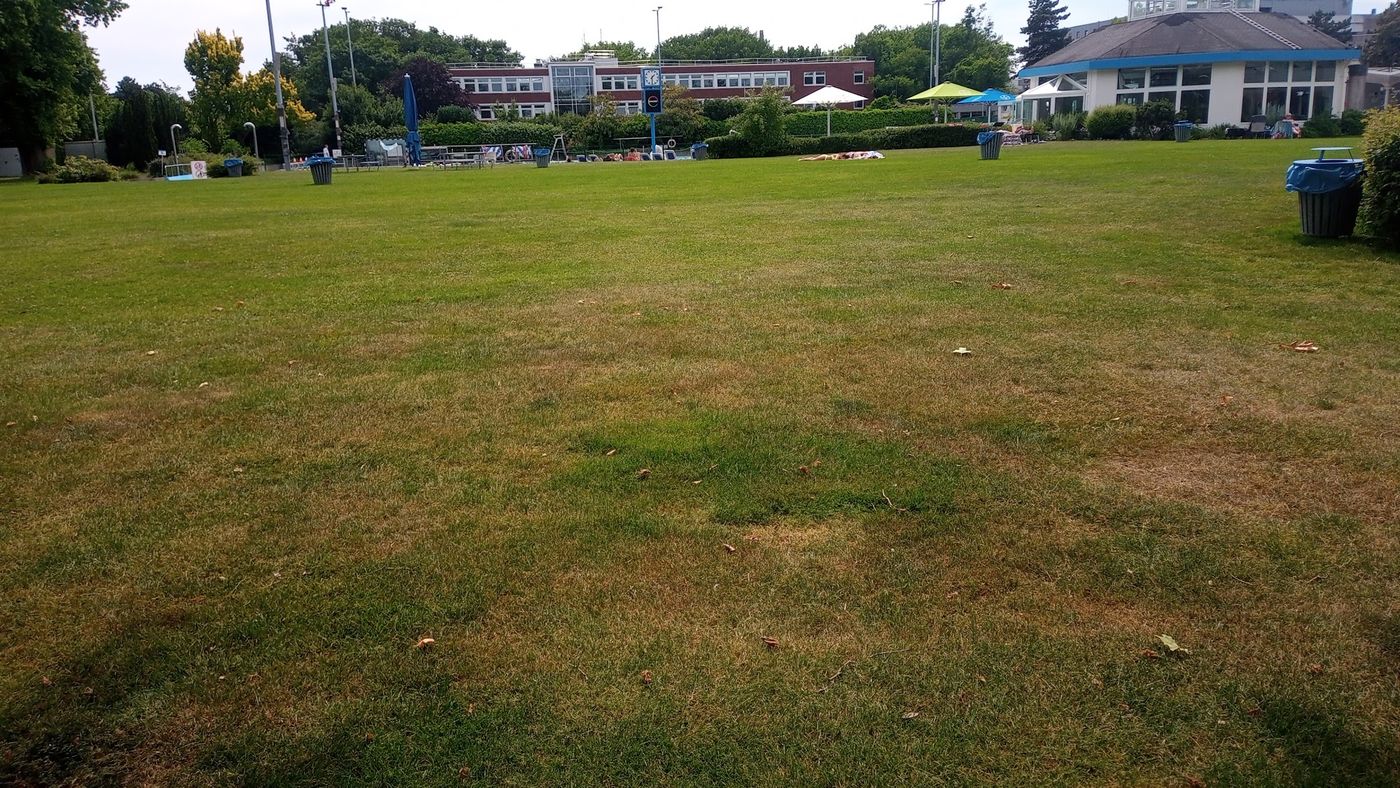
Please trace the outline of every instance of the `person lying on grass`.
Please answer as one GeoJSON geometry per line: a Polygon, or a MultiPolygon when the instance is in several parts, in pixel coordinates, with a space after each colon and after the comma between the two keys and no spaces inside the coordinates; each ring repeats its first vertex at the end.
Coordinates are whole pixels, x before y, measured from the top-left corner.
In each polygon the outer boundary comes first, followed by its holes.
{"type": "Polygon", "coordinates": [[[883,154],[877,151],[851,151],[849,152],[826,154],[820,154],[801,158],[800,161],[854,160],[875,159],[881,159],[885,158],[883,154]]]}

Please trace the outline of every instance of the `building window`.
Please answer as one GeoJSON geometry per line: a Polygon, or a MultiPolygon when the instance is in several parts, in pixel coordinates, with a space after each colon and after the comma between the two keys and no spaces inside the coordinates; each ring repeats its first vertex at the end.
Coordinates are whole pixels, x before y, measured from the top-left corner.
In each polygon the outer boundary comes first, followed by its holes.
{"type": "Polygon", "coordinates": [[[1262,61],[1250,61],[1245,63],[1244,82],[1247,84],[1261,84],[1265,82],[1266,68],[1266,64],[1262,61]]]}
{"type": "Polygon", "coordinates": [[[1154,91],[1148,93],[1147,99],[1149,103],[1154,102],[1166,102],[1175,110],[1177,101],[1177,95],[1175,91],[1154,91]]]}
{"type": "Polygon", "coordinates": [[[1254,88],[1244,88],[1242,96],[1241,115],[1241,122],[1250,122],[1255,115],[1264,115],[1264,88],[1260,87],[1254,88]]]}
{"type": "MultiPolygon", "coordinates": [[[[639,90],[639,75],[604,75],[600,77],[600,85],[602,91],[639,90]]],[[[666,75],[669,82],[674,80],[673,75],[666,75]]]]}
{"type": "Polygon", "coordinates": [[[1184,86],[1194,86],[1207,85],[1211,84],[1212,67],[1208,64],[1202,65],[1188,65],[1182,66],[1181,83],[1184,86]]]}
{"type": "Polygon", "coordinates": [[[1289,112],[1293,115],[1295,119],[1303,120],[1308,118],[1311,102],[1311,88],[1304,86],[1294,86],[1290,92],[1290,99],[1289,112]]]}
{"type": "Polygon", "coordinates": [[[554,90],[556,111],[561,114],[588,115],[592,110],[590,99],[594,91],[594,75],[592,66],[551,66],[551,76],[554,90]]]}
{"type": "Polygon", "coordinates": [[[477,117],[483,121],[489,121],[495,119],[494,109],[490,107],[481,107],[476,110],[477,117]]]}
{"type": "Polygon", "coordinates": [[[1143,103],[1143,93],[1119,93],[1117,96],[1116,104],[1131,105],[1135,106],[1143,103]]]}
{"type": "Polygon", "coordinates": [[[1320,61],[1316,63],[1315,82],[1334,82],[1336,78],[1336,61],[1320,61]]]}
{"type": "Polygon", "coordinates": [[[859,70],[854,72],[853,77],[853,84],[865,84],[865,72],[859,70]]]}
{"type": "Polygon", "coordinates": [[[1145,80],[1146,74],[1144,69],[1139,68],[1137,69],[1120,69],[1118,73],[1118,90],[1138,90],[1145,87],[1145,80]]]}
{"type": "Polygon", "coordinates": [[[1281,118],[1286,111],[1288,95],[1288,89],[1285,87],[1269,87],[1266,94],[1265,109],[1264,114],[1268,117],[1274,119],[1281,118]]]}
{"type": "Polygon", "coordinates": [[[813,72],[804,72],[804,85],[811,86],[826,85],[826,76],[824,71],[815,71],[813,72]]]}
{"type": "Polygon", "coordinates": [[[1312,82],[1312,61],[1304,61],[1302,62],[1294,62],[1292,65],[1292,81],[1296,83],[1299,82],[1312,82]]]}
{"type": "Polygon", "coordinates": [[[1175,67],[1168,67],[1164,68],[1151,68],[1149,75],[1149,86],[1154,88],[1161,87],[1173,87],[1177,85],[1178,69],[1175,67]]]}
{"type": "Polygon", "coordinates": [[[1286,83],[1288,80],[1288,63],[1282,62],[1270,62],[1268,68],[1268,82],[1273,83],[1286,83]]]}
{"type": "Polygon", "coordinates": [[[1334,115],[1333,104],[1333,98],[1334,88],[1331,86],[1319,86],[1314,88],[1312,117],[1330,117],[1334,115]]]}
{"type": "Polygon", "coordinates": [[[1180,94],[1180,112],[1187,120],[1203,124],[1207,122],[1209,114],[1210,90],[1183,90],[1180,94]]]}

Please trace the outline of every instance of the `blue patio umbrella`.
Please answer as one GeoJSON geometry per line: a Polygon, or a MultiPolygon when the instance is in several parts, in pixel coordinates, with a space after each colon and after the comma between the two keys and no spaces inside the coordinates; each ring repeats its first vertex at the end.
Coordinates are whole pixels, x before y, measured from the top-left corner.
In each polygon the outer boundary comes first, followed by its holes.
{"type": "Polygon", "coordinates": [[[417,104],[411,76],[405,73],[403,95],[405,124],[407,128],[406,142],[407,152],[411,163],[416,166],[421,164],[422,158],[422,144],[419,129],[417,104]]]}
{"type": "Polygon", "coordinates": [[[1004,103],[1012,103],[1016,102],[1016,96],[1001,90],[992,88],[987,90],[980,94],[968,97],[957,102],[959,104],[986,104],[989,120],[993,106],[1004,103]]]}

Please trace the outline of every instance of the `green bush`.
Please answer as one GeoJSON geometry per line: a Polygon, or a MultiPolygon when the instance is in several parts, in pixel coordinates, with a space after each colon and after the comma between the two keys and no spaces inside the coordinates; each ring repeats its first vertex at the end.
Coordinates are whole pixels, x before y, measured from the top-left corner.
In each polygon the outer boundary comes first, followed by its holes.
{"type": "Polygon", "coordinates": [[[1304,124],[1303,131],[1303,138],[1324,138],[1341,136],[1341,126],[1337,119],[1329,115],[1318,115],[1308,119],[1304,124]]]}
{"type": "Polygon", "coordinates": [[[470,108],[454,105],[444,105],[439,107],[435,114],[436,121],[440,123],[451,123],[476,122],[477,118],[475,114],[470,108]]]}
{"type": "Polygon", "coordinates": [[[1136,136],[1142,139],[1155,140],[1169,139],[1173,136],[1172,128],[1178,116],[1172,101],[1159,100],[1150,102],[1137,106],[1135,115],[1134,130],[1136,136]]]}
{"type": "Polygon", "coordinates": [[[784,121],[784,117],[787,104],[782,89],[770,86],[752,95],[741,114],[735,120],[735,127],[744,142],[749,155],[756,156],[778,155],[787,149],[789,137],[784,121]]]}
{"type": "Polygon", "coordinates": [[[549,144],[560,130],[557,126],[526,122],[515,122],[500,121],[488,123],[425,123],[420,126],[423,145],[469,145],[492,144],[549,144]]]}
{"type": "Polygon", "coordinates": [[[345,153],[358,154],[364,153],[366,141],[373,139],[404,139],[407,134],[406,126],[388,127],[373,123],[361,123],[348,126],[343,129],[343,141],[345,153]]]}
{"type": "Polygon", "coordinates": [[[1084,136],[1084,127],[1087,114],[1082,112],[1066,112],[1053,115],[1049,122],[1057,140],[1067,140],[1078,139],[1084,136]]]}
{"type": "MultiPolygon", "coordinates": [[[[930,124],[934,118],[931,108],[916,108],[896,109],[835,110],[831,114],[831,129],[834,135],[895,126],[915,126],[930,124]]],[[[825,136],[827,112],[823,109],[788,114],[784,118],[784,126],[788,134],[795,136],[825,136]]]]}
{"type": "Polygon", "coordinates": [[[52,173],[46,173],[38,179],[40,183],[66,183],[107,182],[122,179],[122,170],[104,161],[79,155],[66,157],[63,165],[58,165],[52,173]]]}
{"type": "Polygon", "coordinates": [[[1384,109],[1374,110],[1366,114],[1364,140],[1367,161],[1363,199],[1360,217],[1366,232],[1387,248],[1400,250],[1400,105],[1384,109]]]}
{"type": "Polygon", "coordinates": [[[740,135],[726,135],[708,139],[709,155],[715,158],[738,158],[759,155],[805,155],[842,152],[856,150],[889,150],[925,148],[971,146],[976,144],[976,136],[981,129],[975,126],[931,125],[875,129],[847,134],[835,134],[830,137],[812,137],[788,138],[781,147],[767,154],[756,154],[740,135]]]}
{"type": "Polygon", "coordinates": [[[1339,127],[1341,135],[1346,136],[1360,136],[1363,132],[1365,128],[1365,112],[1355,109],[1347,109],[1342,112],[1339,122],[1339,127]]]}
{"type": "Polygon", "coordinates": [[[1110,105],[1097,108],[1086,118],[1086,130],[1091,139],[1113,139],[1120,140],[1130,138],[1136,118],[1136,109],[1129,105],[1110,105]]]}
{"type": "Polygon", "coordinates": [[[703,101],[701,107],[701,112],[707,118],[713,121],[724,121],[737,116],[743,111],[744,103],[741,99],[733,98],[720,98],[703,101]]]}

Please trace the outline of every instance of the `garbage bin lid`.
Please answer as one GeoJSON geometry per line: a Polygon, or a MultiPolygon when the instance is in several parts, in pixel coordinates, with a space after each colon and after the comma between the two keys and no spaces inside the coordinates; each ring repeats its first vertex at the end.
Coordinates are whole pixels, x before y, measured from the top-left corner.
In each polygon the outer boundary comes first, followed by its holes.
{"type": "Polygon", "coordinates": [[[322,164],[326,163],[333,164],[335,163],[335,159],[331,157],[321,156],[313,156],[306,160],[308,164],[322,164]]]}
{"type": "Polygon", "coordinates": [[[229,167],[243,164],[243,160],[239,158],[230,158],[224,160],[224,166],[229,167]]]}
{"type": "Polygon", "coordinates": [[[978,133],[977,139],[978,144],[984,144],[991,141],[995,138],[999,136],[999,132],[993,131],[983,131],[978,133]]]}
{"type": "Polygon", "coordinates": [[[1181,120],[1183,121],[1178,121],[1173,125],[1178,126],[1182,126],[1187,127],[1194,126],[1194,122],[1186,120],[1181,120]]]}
{"type": "Polygon", "coordinates": [[[1313,194],[1325,194],[1348,187],[1362,176],[1364,159],[1307,159],[1294,161],[1287,171],[1285,185],[1286,191],[1313,194]]]}
{"type": "MultiPolygon", "coordinates": [[[[1326,160],[1326,154],[1329,152],[1342,151],[1346,151],[1350,153],[1353,149],[1351,146],[1342,146],[1338,147],[1319,147],[1311,148],[1312,151],[1318,152],[1318,161],[1326,160]]],[[[1351,158],[1349,155],[1347,158],[1351,158]]]]}

